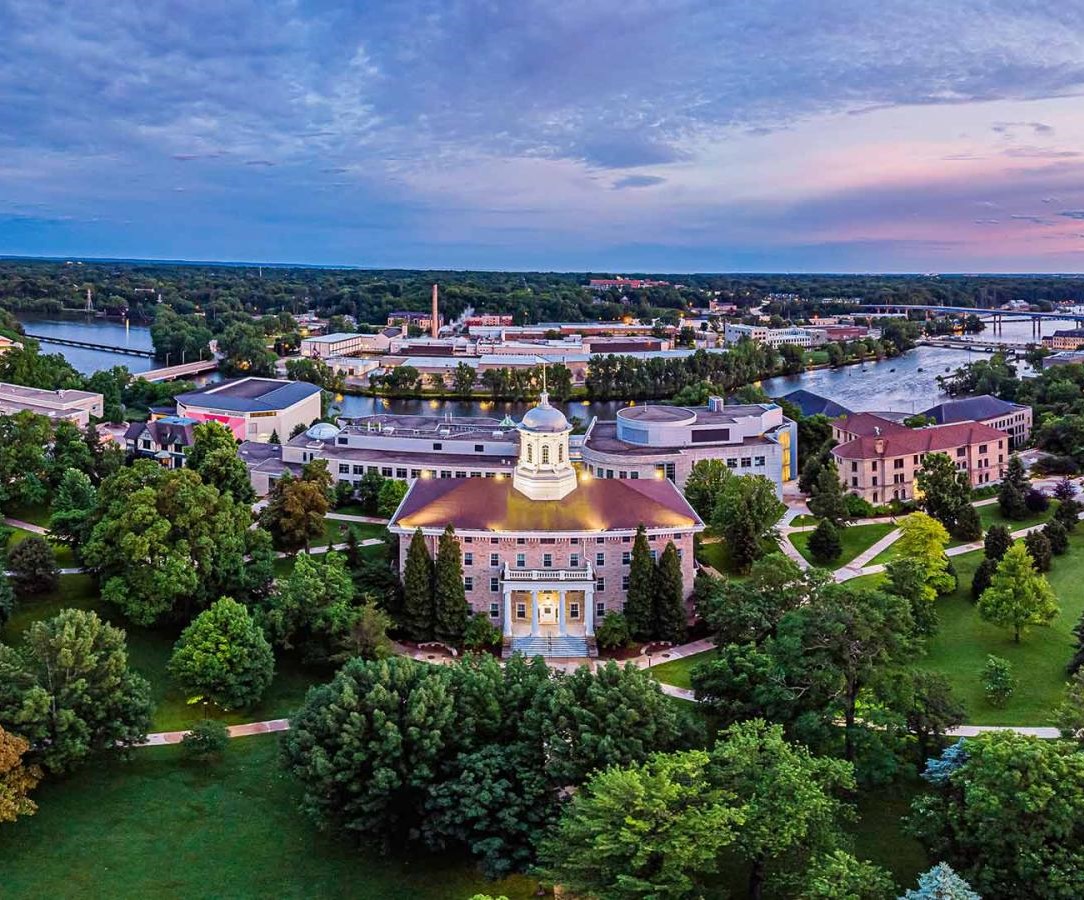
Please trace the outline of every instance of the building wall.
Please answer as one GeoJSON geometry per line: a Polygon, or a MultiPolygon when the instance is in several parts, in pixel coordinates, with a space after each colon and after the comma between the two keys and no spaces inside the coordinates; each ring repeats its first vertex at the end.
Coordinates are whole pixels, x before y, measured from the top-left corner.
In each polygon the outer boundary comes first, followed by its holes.
{"type": "Polygon", "coordinates": [[[607,454],[589,450],[585,445],[583,452],[584,463],[597,478],[631,478],[644,479],[669,476],[679,488],[683,487],[694,465],[703,459],[718,459],[723,461],[738,475],[763,475],[775,484],[778,497],[782,495],[782,483],[793,476],[785,472],[784,457],[789,455],[780,444],[767,441],[753,445],[705,445],[697,447],[671,448],[659,448],[658,453],[646,454],[607,454]]]}
{"type": "MultiPolygon", "coordinates": [[[[850,493],[854,493],[875,504],[886,503],[893,499],[914,499],[916,495],[915,474],[920,469],[924,454],[911,454],[862,459],[842,458],[833,453],[844,489],[850,493]]],[[[960,446],[938,451],[947,454],[956,464],[958,469],[966,470],[972,487],[999,481],[1009,458],[1008,436],[1001,439],[960,446]]]]}
{"type": "Polygon", "coordinates": [[[192,418],[198,421],[216,421],[227,426],[238,440],[247,440],[267,442],[275,432],[284,443],[298,424],[308,425],[321,415],[320,394],[314,394],[290,406],[276,411],[240,413],[215,412],[212,408],[185,405],[178,400],[177,415],[192,418]]]}
{"type": "MultiPolygon", "coordinates": [[[[623,611],[626,593],[623,580],[628,574],[630,566],[625,560],[625,554],[631,554],[634,535],[613,533],[599,537],[597,532],[551,538],[554,543],[544,543],[539,535],[522,535],[524,543],[518,544],[519,534],[506,532],[496,539],[489,533],[457,532],[463,559],[464,578],[472,579],[467,598],[473,612],[486,613],[497,626],[501,625],[503,590],[500,578],[505,563],[515,568],[518,554],[523,554],[525,569],[544,569],[544,555],[551,554],[553,569],[570,568],[572,554],[579,554],[578,569],[590,563],[596,577],[594,600],[606,613],[623,611]],[[597,554],[602,554],[603,564],[596,564],[597,554]],[[467,553],[472,554],[472,562],[467,562],[467,553]],[[496,566],[490,559],[496,553],[496,566]],[[496,603],[496,616],[491,614],[496,603]]],[[[668,541],[673,541],[682,558],[682,572],[686,597],[691,594],[695,577],[693,531],[648,530],[649,545],[660,557],[668,541]]],[[[400,571],[404,570],[411,534],[400,535],[400,571]]],[[[424,535],[430,554],[435,560],[440,533],[424,535]]],[[[596,610],[596,629],[600,618],[596,610]]]]}

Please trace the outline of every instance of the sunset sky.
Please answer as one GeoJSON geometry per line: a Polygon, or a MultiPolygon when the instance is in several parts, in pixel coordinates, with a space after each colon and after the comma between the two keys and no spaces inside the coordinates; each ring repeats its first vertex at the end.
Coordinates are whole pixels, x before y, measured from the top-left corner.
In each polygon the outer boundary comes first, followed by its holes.
{"type": "Polygon", "coordinates": [[[0,254],[289,262],[370,266],[625,271],[1080,271],[1084,262],[1084,2],[874,0],[703,2],[620,0],[448,2],[172,2],[0,0],[0,254]]]}

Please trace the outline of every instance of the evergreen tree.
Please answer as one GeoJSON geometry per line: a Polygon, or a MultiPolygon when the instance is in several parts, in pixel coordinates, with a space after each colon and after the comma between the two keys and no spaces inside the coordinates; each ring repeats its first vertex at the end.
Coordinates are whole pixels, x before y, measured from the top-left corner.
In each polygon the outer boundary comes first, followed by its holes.
{"type": "Polygon", "coordinates": [[[1041,531],[1035,531],[1028,534],[1024,539],[1024,545],[1031,557],[1036,571],[1044,573],[1050,571],[1052,563],[1052,548],[1048,539],[1041,531]]]}
{"type": "Polygon", "coordinates": [[[667,543],[659,562],[656,572],[654,633],[656,638],[677,643],[685,637],[687,621],[681,563],[676,547],[672,541],[667,543]]]}
{"type": "Polygon", "coordinates": [[[846,523],[850,519],[845,494],[840,479],[837,466],[830,458],[821,468],[811,497],[808,502],[809,509],[815,515],[830,522],[837,528],[846,523]]]}
{"type": "Polygon", "coordinates": [[[16,604],[16,597],[9,578],[0,571],[0,629],[4,628],[3,627],[14,612],[16,604]]]}
{"type": "Polygon", "coordinates": [[[979,514],[973,505],[967,503],[960,507],[954,526],[951,530],[952,535],[960,540],[969,542],[979,540],[982,536],[982,524],[979,514]]]}
{"type": "Polygon", "coordinates": [[[990,585],[994,573],[997,569],[999,561],[985,556],[976,569],[972,579],[971,590],[972,601],[977,602],[983,593],[990,585]]]}
{"type": "Polygon", "coordinates": [[[655,565],[651,557],[645,527],[641,524],[637,530],[633,545],[629,570],[629,585],[626,595],[624,611],[633,638],[637,640],[646,640],[652,637],[655,623],[654,619],[655,565]]]}
{"type": "Polygon", "coordinates": [[[62,477],[54,498],[52,514],[49,523],[49,529],[53,539],[62,541],[74,549],[78,549],[89,536],[91,523],[90,518],[97,502],[97,491],[88,475],[76,469],[67,469],[62,477]]]}
{"type": "Polygon", "coordinates": [[[404,568],[403,581],[403,602],[402,625],[408,636],[415,641],[433,640],[435,623],[433,592],[433,563],[421,530],[416,529],[411,539],[404,568]]]}
{"type": "Polygon", "coordinates": [[[908,890],[900,900],[981,900],[980,895],[973,891],[965,880],[960,877],[947,863],[940,863],[918,877],[918,889],[908,890]]]}
{"type": "Polygon", "coordinates": [[[827,564],[837,559],[843,550],[838,529],[830,518],[823,518],[810,535],[808,545],[809,551],[817,562],[827,564]]]}
{"type": "Polygon", "coordinates": [[[40,535],[30,535],[14,547],[8,554],[7,565],[16,592],[21,596],[48,593],[55,590],[59,583],[59,571],[56,565],[56,557],[52,546],[40,535]]]}
{"type": "Polygon", "coordinates": [[[1013,543],[1010,531],[1006,525],[997,524],[990,527],[986,534],[984,541],[984,554],[986,558],[998,562],[1013,543]]]}
{"type": "Polygon", "coordinates": [[[1078,523],[1081,510],[1081,503],[1073,497],[1060,501],[1052,519],[1063,525],[1068,532],[1072,533],[1075,529],[1078,523]]]}
{"type": "Polygon", "coordinates": [[[998,500],[1001,513],[1006,519],[1017,520],[1025,518],[1027,514],[1027,508],[1025,499],[1028,488],[1028,479],[1022,463],[1018,455],[1014,453],[1011,457],[998,494],[998,500]]]}
{"type": "Polygon", "coordinates": [[[470,612],[465,596],[460,546],[453,527],[450,523],[439,539],[437,557],[435,562],[433,581],[434,635],[437,640],[456,645],[462,643],[470,612]]]}
{"type": "MultiPolygon", "coordinates": [[[[274,429],[269,439],[269,443],[273,445],[281,445],[281,440],[277,432],[278,431],[274,429]]],[[[302,426],[302,432],[304,429],[302,426]]]]}
{"type": "Polygon", "coordinates": [[[1055,519],[1047,523],[1043,528],[1042,533],[1046,538],[1054,555],[1062,555],[1068,551],[1069,547],[1069,535],[1064,525],[1059,521],[1055,519]]]}

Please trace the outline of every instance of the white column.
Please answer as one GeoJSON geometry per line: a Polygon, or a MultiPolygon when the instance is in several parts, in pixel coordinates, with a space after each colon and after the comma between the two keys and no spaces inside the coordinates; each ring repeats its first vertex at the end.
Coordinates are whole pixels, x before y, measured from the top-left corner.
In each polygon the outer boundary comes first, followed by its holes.
{"type": "Polygon", "coordinates": [[[538,607],[537,591],[532,589],[530,592],[531,602],[531,633],[534,637],[540,634],[540,629],[538,607]]]}
{"type": "Polygon", "coordinates": [[[503,635],[506,637],[511,637],[513,633],[512,606],[511,596],[512,590],[510,585],[506,584],[504,587],[503,600],[503,635]]]}
{"type": "Polygon", "coordinates": [[[584,592],[585,635],[589,636],[593,636],[595,632],[594,629],[594,592],[593,588],[587,588],[584,592]]]}
{"type": "Polygon", "coordinates": [[[558,635],[566,635],[566,591],[559,591],[558,624],[558,635]]]}

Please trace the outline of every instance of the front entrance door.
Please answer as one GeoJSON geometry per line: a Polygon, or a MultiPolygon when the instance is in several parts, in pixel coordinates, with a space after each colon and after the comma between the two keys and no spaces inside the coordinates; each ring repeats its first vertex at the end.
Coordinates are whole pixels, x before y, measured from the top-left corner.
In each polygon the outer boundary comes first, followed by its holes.
{"type": "Polygon", "coordinates": [[[556,597],[552,594],[539,594],[537,599],[538,607],[538,616],[539,624],[544,625],[557,625],[558,617],[557,602],[556,597]]]}

